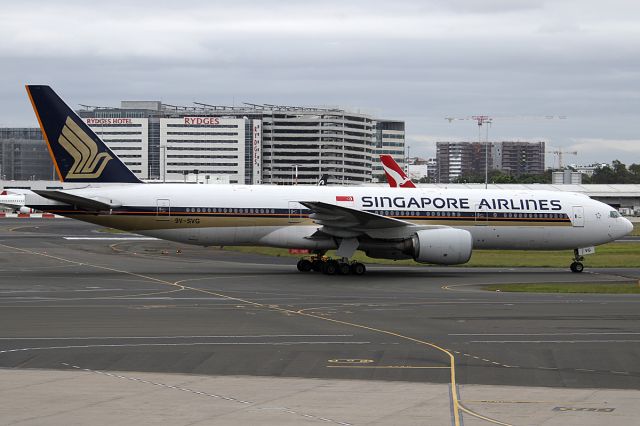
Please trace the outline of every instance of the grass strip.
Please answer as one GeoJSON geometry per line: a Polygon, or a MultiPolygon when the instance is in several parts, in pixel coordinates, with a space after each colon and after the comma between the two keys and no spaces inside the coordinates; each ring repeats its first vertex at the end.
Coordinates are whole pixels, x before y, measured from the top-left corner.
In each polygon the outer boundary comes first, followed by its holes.
{"type": "Polygon", "coordinates": [[[506,292],[548,293],[583,293],[606,294],[640,294],[640,281],[636,282],[576,283],[541,283],[519,284],[495,284],[482,286],[483,290],[506,292]]]}
{"type": "MultiPolygon", "coordinates": [[[[545,251],[499,250],[474,250],[470,262],[461,266],[478,267],[553,267],[568,268],[573,258],[573,250],[545,251]]],[[[586,268],[595,267],[640,267],[640,243],[611,243],[596,247],[596,254],[585,257],[584,263],[586,268]]],[[[286,249],[263,247],[234,247],[228,246],[223,249],[241,252],[274,256],[285,256],[299,259],[300,255],[290,255],[286,249]]],[[[395,260],[369,258],[361,252],[357,252],[353,259],[360,261],[366,264],[422,265],[412,260],[395,260]]],[[[330,250],[327,254],[332,257],[336,254],[330,250]]]]}

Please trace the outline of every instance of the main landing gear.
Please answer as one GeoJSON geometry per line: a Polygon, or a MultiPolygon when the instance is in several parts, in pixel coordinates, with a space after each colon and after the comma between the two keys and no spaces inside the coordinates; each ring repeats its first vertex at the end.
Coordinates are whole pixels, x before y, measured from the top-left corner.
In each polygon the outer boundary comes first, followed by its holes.
{"type": "Polygon", "coordinates": [[[329,258],[321,254],[315,254],[308,258],[303,258],[298,261],[297,268],[300,272],[311,272],[309,271],[321,272],[327,275],[334,275],[338,274],[343,275],[363,275],[366,271],[365,265],[356,261],[350,261],[345,258],[338,260],[329,258]]]}
{"type": "Polygon", "coordinates": [[[584,270],[584,266],[582,262],[584,259],[584,257],[579,255],[579,253],[578,249],[574,249],[574,260],[571,264],[570,266],[570,270],[575,273],[580,273],[584,270]]]}

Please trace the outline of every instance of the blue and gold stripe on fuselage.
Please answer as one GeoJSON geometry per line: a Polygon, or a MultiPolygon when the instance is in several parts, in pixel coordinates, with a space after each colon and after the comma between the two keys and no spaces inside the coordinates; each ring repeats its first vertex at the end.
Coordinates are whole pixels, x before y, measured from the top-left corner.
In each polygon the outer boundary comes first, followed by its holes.
{"type": "MultiPolygon", "coordinates": [[[[313,224],[313,220],[309,218],[311,211],[307,209],[299,209],[228,207],[168,207],[160,208],[156,206],[138,207],[122,207],[109,211],[90,211],[74,209],[73,206],[33,206],[37,209],[101,225],[125,230],[168,229],[203,227],[285,226],[308,225],[313,224]]],[[[368,209],[363,211],[422,225],[472,226],[477,225],[504,226],[571,226],[571,220],[566,213],[516,212],[498,212],[403,210],[374,210],[368,209]]]]}

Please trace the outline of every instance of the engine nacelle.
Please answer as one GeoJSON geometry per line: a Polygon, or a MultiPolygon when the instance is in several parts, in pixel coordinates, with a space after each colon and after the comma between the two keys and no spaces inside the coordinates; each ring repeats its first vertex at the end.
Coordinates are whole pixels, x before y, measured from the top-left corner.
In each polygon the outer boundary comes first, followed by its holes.
{"type": "Polygon", "coordinates": [[[18,209],[18,213],[23,214],[29,214],[34,212],[34,210],[30,208],[23,206],[22,206],[18,209]]]}
{"type": "Polygon", "coordinates": [[[422,263],[444,264],[448,265],[465,263],[469,261],[472,251],[472,237],[470,232],[461,229],[449,228],[440,228],[442,229],[421,230],[416,232],[412,238],[413,250],[413,257],[415,261],[422,263]]]}

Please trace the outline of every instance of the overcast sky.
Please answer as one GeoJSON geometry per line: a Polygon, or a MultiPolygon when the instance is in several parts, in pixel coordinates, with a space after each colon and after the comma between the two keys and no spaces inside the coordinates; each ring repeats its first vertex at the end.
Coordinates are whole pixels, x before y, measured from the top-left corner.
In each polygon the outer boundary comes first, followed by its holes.
{"type": "Polygon", "coordinates": [[[479,134],[474,121],[445,121],[446,116],[462,117],[483,114],[496,117],[488,133],[491,140],[545,140],[550,147],[579,151],[579,156],[567,156],[568,163],[618,160],[640,163],[640,2],[624,0],[549,0],[321,1],[121,1],[25,1],[3,2],[0,14],[0,127],[36,126],[36,122],[23,87],[26,83],[51,85],[74,108],[80,104],[118,106],[121,100],[158,100],[173,104],[189,104],[194,101],[216,104],[239,104],[243,102],[340,107],[406,121],[406,136],[412,155],[434,155],[436,140],[477,140],[479,134]],[[567,116],[565,120],[536,119],[548,115],[567,116]]]}

